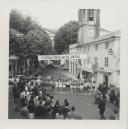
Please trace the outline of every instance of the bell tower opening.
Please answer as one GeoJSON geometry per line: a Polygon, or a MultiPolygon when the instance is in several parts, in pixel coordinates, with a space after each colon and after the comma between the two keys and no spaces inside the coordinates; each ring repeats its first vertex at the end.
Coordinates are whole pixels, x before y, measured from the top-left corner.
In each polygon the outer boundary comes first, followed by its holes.
{"type": "Polygon", "coordinates": [[[79,32],[78,30],[78,43],[80,44],[84,44],[95,38],[99,37],[100,23],[100,10],[98,9],[79,9],[78,14],[79,32]]]}
{"type": "Polygon", "coordinates": [[[94,10],[93,9],[89,9],[88,12],[88,17],[89,21],[93,21],[94,19],[94,10]]]}

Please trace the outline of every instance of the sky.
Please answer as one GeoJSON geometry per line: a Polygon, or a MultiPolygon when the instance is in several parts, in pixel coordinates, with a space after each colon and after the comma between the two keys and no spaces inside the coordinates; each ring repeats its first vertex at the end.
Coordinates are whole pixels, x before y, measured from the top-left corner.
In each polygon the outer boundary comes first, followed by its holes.
{"type": "Polygon", "coordinates": [[[58,29],[66,23],[72,20],[74,20],[78,21],[78,9],[82,8],[89,9],[89,8],[100,9],[100,22],[101,28],[103,28],[107,30],[112,31],[120,29],[121,23],[121,4],[120,0],[78,0],[36,0],[31,1],[29,0],[27,2],[24,0],[20,1],[12,0],[14,1],[7,5],[10,11],[11,9],[15,9],[19,10],[22,13],[26,15],[29,15],[39,23],[42,27],[55,30],[58,29]]]}

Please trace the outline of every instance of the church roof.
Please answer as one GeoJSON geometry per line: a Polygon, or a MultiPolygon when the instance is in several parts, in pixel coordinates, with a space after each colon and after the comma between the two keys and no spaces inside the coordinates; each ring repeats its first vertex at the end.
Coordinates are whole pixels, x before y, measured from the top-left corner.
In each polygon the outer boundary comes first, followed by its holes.
{"type": "Polygon", "coordinates": [[[55,34],[55,31],[45,28],[42,28],[43,30],[49,32],[53,34],[55,34]]]}
{"type": "MultiPolygon", "coordinates": [[[[97,37],[99,38],[92,39],[89,41],[85,43],[84,44],[96,43],[96,42],[108,39],[113,38],[120,38],[120,30],[116,30],[118,31],[114,31],[104,35],[97,37]]],[[[83,44],[79,44],[82,45],[83,45],[83,44]]],[[[78,46],[79,46],[79,45],[78,44],[78,46]]]]}
{"type": "Polygon", "coordinates": [[[92,39],[91,42],[95,42],[101,40],[103,40],[114,37],[120,38],[120,30],[116,30],[118,31],[111,32],[107,34],[101,36],[95,39],[92,39]]]}

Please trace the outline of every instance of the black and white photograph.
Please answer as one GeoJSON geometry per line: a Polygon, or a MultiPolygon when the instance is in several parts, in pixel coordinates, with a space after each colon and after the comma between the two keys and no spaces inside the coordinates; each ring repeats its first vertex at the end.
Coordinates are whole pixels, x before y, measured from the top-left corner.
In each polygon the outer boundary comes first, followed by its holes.
{"type": "Polygon", "coordinates": [[[59,6],[49,5],[46,4],[44,9],[43,1],[38,7],[30,6],[31,7],[23,6],[11,8],[9,14],[9,45],[8,88],[8,119],[43,119],[80,120],[120,120],[120,51],[121,37],[120,18],[116,9],[102,8],[88,8],[86,5],[78,8],[72,6],[67,8],[59,6]]]}
{"type": "Polygon", "coordinates": [[[127,54],[128,56],[128,26],[127,5],[124,0],[59,0],[24,0],[20,1],[12,0],[13,1],[4,0],[0,5],[0,57],[0,109],[0,128],[5,129],[65,129],[126,129],[128,126],[128,78],[127,80],[128,71],[127,67],[128,63],[127,54]]]}

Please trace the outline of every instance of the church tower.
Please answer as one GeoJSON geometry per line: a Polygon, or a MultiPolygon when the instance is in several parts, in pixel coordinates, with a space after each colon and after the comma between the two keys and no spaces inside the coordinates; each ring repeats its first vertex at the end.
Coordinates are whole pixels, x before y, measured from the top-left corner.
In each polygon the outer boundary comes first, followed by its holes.
{"type": "Polygon", "coordinates": [[[78,37],[78,44],[81,44],[89,42],[90,40],[95,38],[99,37],[100,23],[100,10],[98,9],[79,9],[78,12],[78,22],[79,26],[78,37]]]}

